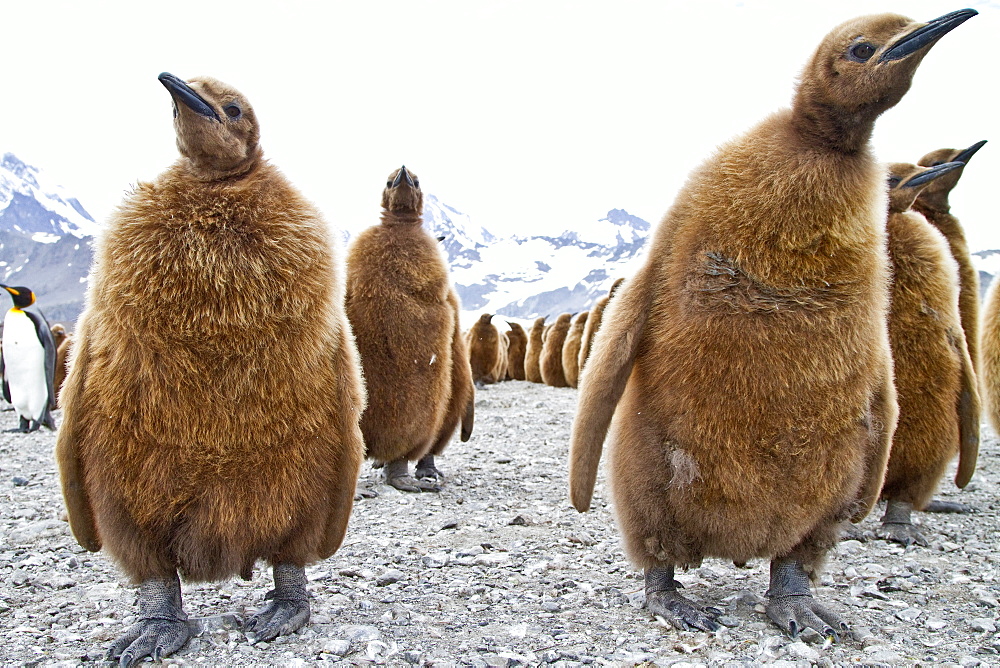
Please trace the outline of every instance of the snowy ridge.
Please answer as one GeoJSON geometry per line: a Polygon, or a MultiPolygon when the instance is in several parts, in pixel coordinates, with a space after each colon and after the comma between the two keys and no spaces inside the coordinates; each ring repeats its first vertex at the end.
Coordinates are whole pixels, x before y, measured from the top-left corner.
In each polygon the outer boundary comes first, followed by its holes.
{"type": "Polygon", "coordinates": [[[430,233],[443,238],[442,243],[448,256],[452,278],[463,304],[463,323],[474,321],[481,312],[491,312],[514,319],[524,320],[585,310],[606,293],[616,278],[631,275],[639,268],[651,227],[649,223],[620,209],[611,210],[606,217],[586,227],[587,232],[567,231],[558,236],[499,237],[482,227],[474,224],[469,216],[443,204],[434,196],[425,196],[424,224],[430,233]]]}
{"type": "Polygon", "coordinates": [[[43,243],[53,243],[67,234],[80,238],[90,237],[97,233],[99,226],[76,198],[70,197],[63,188],[54,182],[41,170],[25,163],[11,153],[5,153],[0,160],[0,224],[6,229],[31,236],[33,240],[43,243]]]}

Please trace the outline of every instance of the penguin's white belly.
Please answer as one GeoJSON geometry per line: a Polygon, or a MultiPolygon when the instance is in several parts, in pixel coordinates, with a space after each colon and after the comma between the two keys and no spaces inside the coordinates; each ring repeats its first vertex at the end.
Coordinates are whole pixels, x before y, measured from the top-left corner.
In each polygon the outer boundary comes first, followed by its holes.
{"type": "Polygon", "coordinates": [[[45,371],[45,355],[43,347],[39,340],[33,323],[25,313],[8,312],[4,321],[3,340],[3,355],[5,366],[5,376],[9,387],[11,402],[20,416],[30,420],[40,420],[43,414],[48,400],[48,390],[45,371]]]}

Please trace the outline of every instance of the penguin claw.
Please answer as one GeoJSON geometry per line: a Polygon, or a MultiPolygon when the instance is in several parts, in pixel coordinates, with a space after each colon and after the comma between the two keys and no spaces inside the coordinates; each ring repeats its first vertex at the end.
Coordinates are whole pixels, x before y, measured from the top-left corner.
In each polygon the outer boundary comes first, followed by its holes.
{"type": "Polygon", "coordinates": [[[106,655],[106,661],[112,662],[117,661],[120,668],[128,668],[137,664],[148,656],[155,662],[174,653],[186,643],[190,635],[189,627],[185,621],[152,618],[141,620],[130,628],[112,644],[106,655]]]}
{"type": "Polygon", "coordinates": [[[715,619],[722,612],[717,609],[710,607],[699,608],[692,602],[675,591],[657,591],[647,593],[645,606],[653,615],[661,618],[679,630],[690,630],[694,629],[711,632],[718,630],[720,626],[715,619]]]}
{"type": "Polygon", "coordinates": [[[424,467],[418,466],[414,472],[414,477],[419,480],[432,480],[441,483],[445,481],[445,477],[443,473],[433,465],[429,467],[424,467]]]}
{"type": "Polygon", "coordinates": [[[925,547],[929,545],[929,541],[916,528],[912,523],[883,522],[876,530],[876,536],[881,539],[891,542],[895,542],[907,547],[915,544],[925,547]]]}
{"type": "Polygon", "coordinates": [[[434,483],[423,480],[419,480],[409,475],[401,475],[387,478],[386,483],[400,491],[409,492],[440,492],[440,486],[434,483]]]}
{"type": "Polygon", "coordinates": [[[922,509],[923,512],[938,513],[946,513],[969,514],[975,512],[973,507],[962,503],[939,500],[940,499],[933,499],[922,509]]]}
{"type": "Polygon", "coordinates": [[[303,627],[308,621],[310,617],[310,608],[308,602],[299,600],[276,599],[272,598],[265,607],[250,618],[245,626],[246,630],[254,634],[254,643],[268,642],[281,635],[287,635],[293,633],[303,627]]]}
{"type": "Polygon", "coordinates": [[[850,627],[837,615],[814,600],[811,595],[793,594],[782,596],[772,596],[765,607],[768,617],[780,628],[788,633],[791,638],[796,638],[803,629],[810,628],[835,642],[839,642],[840,635],[834,628],[839,628],[843,631],[849,631],[850,627]]]}

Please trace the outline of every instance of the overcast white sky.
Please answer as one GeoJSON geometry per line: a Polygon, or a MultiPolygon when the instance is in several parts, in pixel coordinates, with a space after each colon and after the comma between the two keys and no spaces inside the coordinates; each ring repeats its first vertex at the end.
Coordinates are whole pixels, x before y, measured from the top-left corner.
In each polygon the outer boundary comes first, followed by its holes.
{"type": "Polygon", "coordinates": [[[175,0],[171,2],[8,2],[3,9],[4,92],[0,102],[0,147],[49,172],[102,221],[134,181],[150,179],[176,158],[169,96],[155,77],[163,70],[185,78],[205,73],[234,85],[248,96],[261,122],[264,151],[335,224],[354,231],[378,221],[380,191],[389,172],[404,163],[418,173],[423,187],[497,234],[553,233],[592,226],[612,208],[622,208],[656,223],[690,171],[717,146],[790,101],[795,78],[821,38],[838,23],[861,14],[892,11],[925,21],[967,5],[982,12],[939,42],[920,66],[910,93],[878,122],[873,140],[880,160],[915,161],[929,150],[991,140],[975,157],[952,196],[953,211],[965,223],[972,249],[1000,248],[1000,220],[993,202],[1000,180],[1000,2],[843,0],[832,2],[639,1],[577,2],[549,0],[282,2],[175,0]]]}

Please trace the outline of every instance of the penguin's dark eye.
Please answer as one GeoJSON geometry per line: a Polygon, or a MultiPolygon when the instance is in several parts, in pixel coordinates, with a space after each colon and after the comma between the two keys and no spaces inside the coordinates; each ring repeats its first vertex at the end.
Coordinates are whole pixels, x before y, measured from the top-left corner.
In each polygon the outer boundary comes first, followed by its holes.
{"type": "Polygon", "coordinates": [[[895,176],[893,176],[888,179],[888,183],[889,189],[893,189],[899,186],[901,179],[895,176]]]}
{"type": "Polygon", "coordinates": [[[243,114],[240,108],[236,103],[231,103],[223,108],[225,112],[230,119],[237,119],[243,114]]]}
{"type": "Polygon", "coordinates": [[[858,62],[866,62],[873,56],[876,50],[872,44],[865,42],[861,42],[851,47],[848,53],[849,58],[858,62]]]}
{"type": "Polygon", "coordinates": [[[418,188],[420,187],[419,180],[414,179],[414,187],[418,188]]]}
{"type": "Polygon", "coordinates": [[[386,186],[387,188],[391,188],[392,186],[392,182],[390,179],[388,182],[387,180],[386,186]]]}

